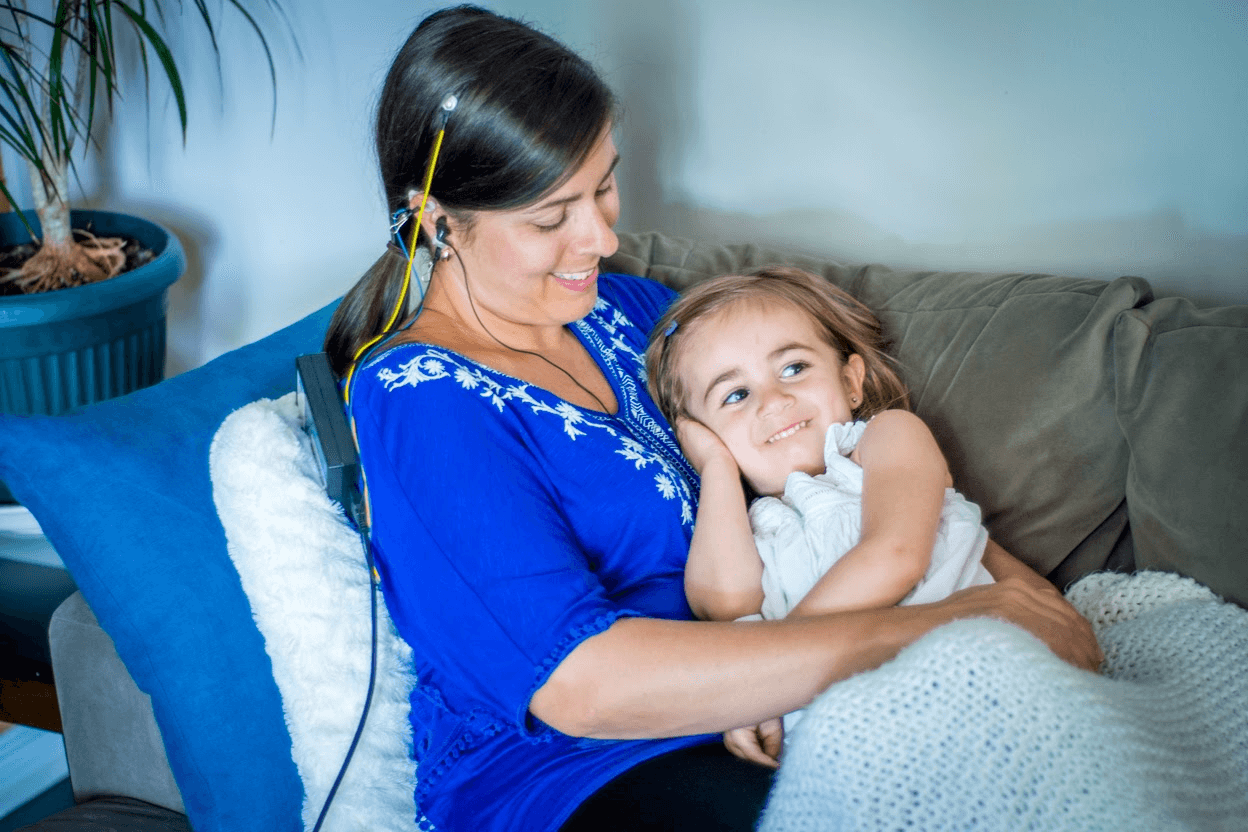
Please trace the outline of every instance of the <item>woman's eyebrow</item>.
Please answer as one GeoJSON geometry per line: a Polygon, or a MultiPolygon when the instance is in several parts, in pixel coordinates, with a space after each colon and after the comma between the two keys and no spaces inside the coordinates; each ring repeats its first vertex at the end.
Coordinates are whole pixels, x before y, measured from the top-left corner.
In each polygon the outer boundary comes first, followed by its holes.
{"type": "MultiPolygon", "coordinates": [[[[574,194],[569,196],[544,202],[541,203],[529,209],[529,212],[538,212],[578,201],[582,198],[582,194],[574,194]]],[[[621,158],[617,152],[608,169],[608,170],[600,180],[600,184],[605,181],[610,177],[621,158]]]]}

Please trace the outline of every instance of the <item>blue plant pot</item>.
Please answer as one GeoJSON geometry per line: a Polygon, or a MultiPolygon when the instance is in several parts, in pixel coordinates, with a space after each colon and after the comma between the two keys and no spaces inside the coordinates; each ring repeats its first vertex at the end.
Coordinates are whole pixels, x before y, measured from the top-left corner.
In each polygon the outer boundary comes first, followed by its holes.
{"type": "MultiPolygon", "coordinates": [[[[161,225],[130,215],[101,211],[72,211],[70,220],[74,228],[87,228],[97,235],[133,237],[156,254],[154,260],[136,269],[97,283],[36,294],[0,297],[0,413],[57,415],[93,402],[118,396],[160,381],[165,373],[167,290],[185,271],[185,257],[178,239],[161,225]]],[[[0,246],[28,242],[31,237],[15,213],[0,214],[0,246]]],[[[27,220],[41,234],[37,216],[26,211],[27,220]]],[[[11,499],[0,483],[0,501],[11,499]]]]}

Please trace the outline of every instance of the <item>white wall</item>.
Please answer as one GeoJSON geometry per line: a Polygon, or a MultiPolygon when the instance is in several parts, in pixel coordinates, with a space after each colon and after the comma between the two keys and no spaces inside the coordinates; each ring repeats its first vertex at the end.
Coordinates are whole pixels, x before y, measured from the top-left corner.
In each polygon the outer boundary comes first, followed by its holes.
{"type": "MultiPolygon", "coordinates": [[[[856,261],[878,261],[902,267],[1042,271],[1108,278],[1123,274],[1145,275],[1163,293],[1183,293],[1200,301],[1248,303],[1248,5],[1242,0],[925,0],[686,0],[682,2],[515,0],[485,4],[536,22],[597,63],[628,109],[619,131],[625,230],[654,228],[710,240],[755,241],[856,261]]],[[[185,369],[282,326],[340,295],[383,249],[387,222],[368,137],[374,97],[392,53],[423,13],[439,4],[392,0],[287,0],[302,58],[274,26],[279,78],[277,119],[271,133],[267,67],[241,19],[227,19],[221,82],[203,38],[190,25],[178,42],[192,103],[187,141],[182,145],[170,96],[158,87],[148,111],[137,93],[121,105],[97,160],[85,164],[83,203],[150,215],[180,233],[192,266],[172,295],[170,370],[185,369]]]]}

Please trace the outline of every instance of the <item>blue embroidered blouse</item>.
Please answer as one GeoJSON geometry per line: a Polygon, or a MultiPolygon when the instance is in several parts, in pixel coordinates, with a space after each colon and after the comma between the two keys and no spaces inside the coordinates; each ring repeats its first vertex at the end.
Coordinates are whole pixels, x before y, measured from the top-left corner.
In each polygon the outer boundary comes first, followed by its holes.
{"type": "Polygon", "coordinates": [[[385,352],[362,369],[352,399],[373,513],[373,542],[386,601],[399,632],[414,649],[418,684],[411,701],[417,774],[416,805],[421,827],[455,830],[554,830],[596,789],[631,766],[668,750],[719,739],[708,735],[660,740],[612,741],[570,737],[544,724],[527,710],[532,696],[567,653],[623,616],[692,619],[683,591],[683,571],[692,530],[697,483],[669,427],[645,391],[644,350],[648,331],[674,295],[660,284],[631,276],[601,275],[596,309],[570,327],[608,378],[620,407],[614,415],[577,407],[550,393],[440,347],[408,343],[385,352]]]}

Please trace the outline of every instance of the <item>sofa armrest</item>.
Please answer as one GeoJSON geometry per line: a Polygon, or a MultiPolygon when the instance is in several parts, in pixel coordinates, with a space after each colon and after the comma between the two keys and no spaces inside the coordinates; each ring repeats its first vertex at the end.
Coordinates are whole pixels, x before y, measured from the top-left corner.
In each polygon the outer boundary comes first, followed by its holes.
{"type": "Polygon", "coordinates": [[[104,797],[91,800],[57,813],[31,825],[20,828],[14,832],[193,832],[185,815],[129,798],[117,797],[104,797]]]}
{"type": "Polygon", "coordinates": [[[101,796],[130,797],[183,814],[183,800],[174,780],[148,696],[140,691],[118,656],[111,638],[102,629],[79,591],[64,601],[56,610],[49,625],[49,642],[74,799],[82,801],[101,796]]]}

